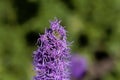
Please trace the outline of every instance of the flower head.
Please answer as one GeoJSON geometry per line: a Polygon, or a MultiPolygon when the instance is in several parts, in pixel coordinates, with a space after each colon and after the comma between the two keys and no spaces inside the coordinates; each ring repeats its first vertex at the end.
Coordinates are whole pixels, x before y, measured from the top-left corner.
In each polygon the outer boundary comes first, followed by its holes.
{"type": "Polygon", "coordinates": [[[56,19],[55,21],[50,22],[50,28],[45,30],[45,34],[41,35],[40,36],[37,43],[38,43],[38,48],[35,52],[34,50],[33,57],[33,62],[34,68],[36,72],[36,77],[35,75],[34,80],[69,80],[69,73],[68,71],[70,54],[69,53],[69,49],[68,42],[66,40],[66,32],[64,28],[60,25],[60,21],[56,19]]]}
{"type": "Polygon", "coordinates": [[[87,63],[85,58],[77,54],[77,56],[75,53],[73,56],[72,54],[71,65],[71,77],[75,79],[82,80],[82,79],[84,76],[87,70],[87,63]]]}

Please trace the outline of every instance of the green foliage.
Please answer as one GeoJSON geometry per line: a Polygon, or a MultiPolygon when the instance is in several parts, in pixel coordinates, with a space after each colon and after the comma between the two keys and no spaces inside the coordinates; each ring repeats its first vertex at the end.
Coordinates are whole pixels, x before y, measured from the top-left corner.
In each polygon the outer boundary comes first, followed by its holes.
{"type": "MultiPolygon", "coordinates": [[[[116,67],[118,75],[120,74],[119,52],[120,52],[119,47],[120,49],[120,22],[119,24],[120,18],[120,1],[118,0],[67,0],[17,0],[1,0],[0,3],[0,80],[29,80],[33,77],[34,73],[32,65],[32,53],[36,48],[32,45],[28,45],[27,42],[26,36],[28,32],[33,31],[37,31],[41,33],[44,31],[45,27],[48,27],[48,21],[54,19],[52,18],[57,17],[61,19],[63,24],[68,31],[68,38],[70,42],[74,41],[72,47],[71,45],[72,51],[73,52],[77,52],[87,56],[91,60],[92,53],[101,45],[101,41],[105,45],[105,49],[112,55],[114,55],[115,59],[116,63],[117,61],[116,67]],[[79,38],[81,34],[85,34],[87,36],[88,42],[86,46],[82,46],[80,43],[80,38],[79,38]],[[19,17],[22,21],[22,23],[20,22],[19,17]],[[17,2],[15,4],[15,1],[19,1],[17,2]],[[22,5],[20,3],[21,1],[22,5]],[[36,11],[33,10],[36,9],[36,11]]],[[[113,77],[108,74],[108,75],[105,76],[105,80],[119,80],[120,77],[117,77],[117,79],[113,77]]],[[[29,40],[32,40],[32,36],[31,39],[29,40]]]]}

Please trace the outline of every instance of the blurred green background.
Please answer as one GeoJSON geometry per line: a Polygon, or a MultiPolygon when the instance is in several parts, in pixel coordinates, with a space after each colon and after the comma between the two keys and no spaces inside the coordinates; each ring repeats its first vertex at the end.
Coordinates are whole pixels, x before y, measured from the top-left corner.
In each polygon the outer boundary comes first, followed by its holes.
{"type": "Polygon", "coordinates": [[[73,43],[71,47],[71,52],[74,53],[74,52],[79,53],[82,55],[86,56],[89,61],[90,64],[94,63],[93,57],[94,53],[97,49],[102,47],[108,53],[113,56],[115,63],[114,71],[115,73],[113,74],[109,73],[104,76],[103,80],[120,80],[120,27],[120,0],[0,0],[0,80],[32,80],[32,78],[34,74],[32,63],[32,52],[37,49],[36,42],[36,41],[39,36],[38,34],[44,32],[45,28],[49,27],[49,20],[53,20],[55,16],[56,17],[63,21],[60,23],[67,29],[68,33],[68,40],[73,43]]]}

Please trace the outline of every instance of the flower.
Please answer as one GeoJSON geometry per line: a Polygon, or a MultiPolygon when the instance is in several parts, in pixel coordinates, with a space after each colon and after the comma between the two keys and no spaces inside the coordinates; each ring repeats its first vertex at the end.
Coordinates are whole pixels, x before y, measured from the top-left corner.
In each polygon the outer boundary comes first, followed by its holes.
{"type": "Polygon", "coordinates": [[[45,30],[45,33],[39,37],[37,42],[38,44],[38,48],[37,50],[33,52],[33,62],[34,68],[36,72],[36,77],[35,75],[34,80],[69,80],[69,66],[70,60],[69,62],[70,57],[69,50],[70,50],[68,42],[66,40],[66,32],[64,28],[60,25],[60,21],[58,19],[54,19],[56,20],[50,22],[50,28],[45,30]]]}
{"type": "Polygon", "coordinates": [[[73,54],[71,58],[71,77],[75,79],[76,80],[82,80],[85,75],[85,74],[87,70],[87,63],[85,58],[77,54],[73,54]]]}

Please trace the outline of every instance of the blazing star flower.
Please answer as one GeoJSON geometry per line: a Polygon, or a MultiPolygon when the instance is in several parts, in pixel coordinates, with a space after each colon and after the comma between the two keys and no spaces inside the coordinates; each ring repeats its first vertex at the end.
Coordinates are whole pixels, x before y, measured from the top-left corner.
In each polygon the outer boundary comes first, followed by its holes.
{"type": "Polygon", "coordinates": [[[66,40],[66,32],[64,28],[60,25],[60,21],[56,19],[55,21],[50,22],[50,28],[45,30],[45,32],[42,36],[41,34],[40,36],[37,43],[38,43],[38,48],[35,52],[34,50],[33,57],[33,62],[34,68],[36,72],[36,77],[35,75],[34,80],[69,80],[69,60],[70,58],[69,49],[70,51],[68,43],[66,40]]]}
{"type": "Polygon", "coordinates": [[[76,54],[78,55],[75,54],[73,56],[72,54],[71,63],[71,77],[75,80],[82,80],[84,77],[87,70],[87,63],[85,58],[80,56],[81,55],[76,54]]]}

